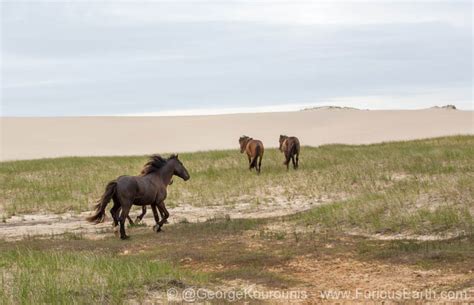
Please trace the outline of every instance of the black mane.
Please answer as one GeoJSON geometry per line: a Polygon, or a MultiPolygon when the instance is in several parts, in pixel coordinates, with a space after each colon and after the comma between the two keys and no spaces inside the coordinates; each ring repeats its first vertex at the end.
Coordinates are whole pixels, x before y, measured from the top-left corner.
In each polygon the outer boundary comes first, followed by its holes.
{"type": "Polygon", "coordinates": [[[155,172],[159,170],[166,164],[167,160],[159,155],[152,155],[149,160],[144,166],[141,172],[142,176],[155,172]]]}

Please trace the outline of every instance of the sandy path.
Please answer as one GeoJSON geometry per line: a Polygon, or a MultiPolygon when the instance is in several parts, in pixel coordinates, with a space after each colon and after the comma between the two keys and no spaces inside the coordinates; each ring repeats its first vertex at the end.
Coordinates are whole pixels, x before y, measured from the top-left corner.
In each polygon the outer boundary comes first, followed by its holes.
{"type": "MultiPolygon", "coordinates": [[[[112,233],[111,219],[109,216],[104,223],[94,225],[84,220],[92,212],[84,212],[79,214],[30,214],[18,216],[14,216],[0,223],[0,239],[11,240],[17,240],[37,236],[42,236],[49,237],[66,233],[80,234],[87,238],[103,238],[111,234],[98,234],[101,233],[112,233]]],[[[283,200],[276,200],[270,204],[262,204],[257,206],[254,204],[242,203],[231,206],[222,206],[196,207],[189,205],[184,205],[174,208],[169,208],[170,216],[169,223],[177,223],[185,220],[189,222],[201,222],[211,218],[220,217],[224,217],[228,215],[232,218],[262,218],[288,215],[309,209],[315,205],[302,200],[293,200],[291,203],[283,200]]],[[[143,222],[151,227],[155,224],[150,208],[143,222]]],[[[141,210],[135,206],[131,214],[133,220],[141,210]]],[[[316,205],[328,201],[324,199],[316,203],[316,205]]]]}
{"type": "MultiPolygon", "coordinates": [[[[45,213],[14,216],[0,223],[0,239],[9,240],[18,240],[30,237],[50,237],[67,233],[76,234],[89,239],[100,239],[111,235],[113,230],[109,213],[104,223],[95,225],[84,220],[92,212],[83,212],[78,214],[69,213],[59,214],[49,214],[45,213]]],[[[319,205],[333,202],[334,200],[327,197],[322,197],[316,202],[309,202],[303,199],[293,199],[290,203],[284,199],[276,198],[270,203],[258,205],[247,203],[240,203],[230,206],[209,206],[199,207],[188,205],[182,205],[178,207],[168,209],[170,213],[169,224],[174,224],[185,221],[194,223],[201,222],[214,218],[223,218],[228,216],[233,219],[243,219],[266,218],[290,215],[307,210],[319,205]]],[[[445,234],[429,235],[417,235],[404,233],[392,234],[368,234],[360,231],[349,231],[348,235],[361,236],[377,240],[402,240],[406,239],[423,241],[432,240],[443,240],[453,238],[466,233],[464,232],[450,232],[445,234]]],[[[291,233],[295,230],[305,231],[306,228],[296,228],[292,226],[270,225],[268,229],[275,232],[291,233]]],[[[142,222],[151,228],[155,223],[151,210],[150,207],[142,222]]],[[[134,221],[141,211],[138,207],[134,207],[130,215],[134,221]]]]}
{"type": "Polygon", "coordinates": [[[364,304],[374,302],[374,304],[397,304],[401,303],[422,304],[429,302],[433,304],[471,304],[474,299],[474,287],[468,287],[455,289],[451,288],[471,282],[474,277],[473,273],[441,270],[424,270],[416,266],[402,265],[395,265],[378,262],[364,262],[349,257],[337,258],[326,256],[314,258],[310,255],[295,258],[281,268],[281,272],[289,272],[294,276],[302,281],[300,289],[307,291],[309,298],[308,302],[302,302],[308,304],[318,303],[331,304],[364,304]],[[452,291],[453,297],[446,293],[452,291]]]}
{"type": "Polygon", "coordinates": [[[227,115],[174,117],[80,117],[58,118],[0,118],[1,136],[1,147],[0,160],[31,159],[48,157],[71,156],[140,155],[153,153],[180,152],[219,149],[237,149],[237,138],[243,134],[261,139],[267,147],[276,147],[280,133],[298,136],[303,145],[316,146],[329,143],[364,144],[386,141],[406,140],[460,134],[474,134],[474,112],[442,109],[416,110],[373,111],[342,109],[319,109],[306,111],[279,113],[239,114],[227,115]]]}

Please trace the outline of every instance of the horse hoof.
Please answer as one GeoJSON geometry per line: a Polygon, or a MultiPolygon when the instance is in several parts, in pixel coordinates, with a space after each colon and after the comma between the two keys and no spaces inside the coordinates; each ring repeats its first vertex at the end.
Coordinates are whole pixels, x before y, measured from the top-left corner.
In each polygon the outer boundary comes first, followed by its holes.
{"type": "Polygon", "coordinates": [[[153,228],[154,231],[156,232],[160,232],[161,230],[161,226],[157,225],[156,224],[153,228]]]}
{"type": "Polygon", "coordinates": [[[137,217],[135,221],[136,224],[139,224],[141,221],[141,219],[137,217]]]}
{"type": "Polygon", "coordinates": [[[129,236],[125,235],[120,237],[122,240],[126,240],[130,238],[129,236]]]}

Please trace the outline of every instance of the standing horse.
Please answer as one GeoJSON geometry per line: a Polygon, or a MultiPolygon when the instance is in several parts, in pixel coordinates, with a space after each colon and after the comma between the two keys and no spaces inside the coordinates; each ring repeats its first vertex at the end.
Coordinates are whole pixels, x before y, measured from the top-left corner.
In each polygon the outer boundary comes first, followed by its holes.
{"type": "Polygon", "coordinates": [[[125,230],[125,221],[132,205],[137,205],[142,206],[151,205],[156,224],[154,227],[158,233],[169,216],[164,201],[167,196],[167,188],[174,174],[186,181],[190,178],[189,174],[187,170],[178,158],[178,155],[173,155],[166,159],[158,155],[153,155],[145,165],[141,175],[139,176],[121,176],[107,184],[105,192],[95,207],[96,213],[86,219],[90,222],[99,223],[103,221],[105,217],[105,210],[108,203],[113,199],[114,205],[110,211],[114,222],[114,226],[120,225],[120,235],[121,239],[128,239],[125,230]],[[158,214],[157,207],[164,212],[164,217],[160,222],[158,214]]]}
{"type": "Polygon", "coordinates": [[[246,152],[248,157],[249,165],[249,170],[255,167],[258,174],[261,170],[261,164],[263,156],[264,150],[263,143],[259,140],[255,140],[247,136],[243,136],[239,138],[240,149],[241,153],[246,152]],[[256,163],[258,158],[258,164],[256,163]]]}
{"type": "Polygon", "coordinates": [[[280,135],[279,142],[279,147],[280,151],[284,153],[285,157],[284,165],[288,166],[287,167],[287,171],[289,169],[289,165],[290,159],[291,159],[294,169],[297,169],[299,164],[300,143],[297,137],[289,137],[284,135],[280,135]]]}

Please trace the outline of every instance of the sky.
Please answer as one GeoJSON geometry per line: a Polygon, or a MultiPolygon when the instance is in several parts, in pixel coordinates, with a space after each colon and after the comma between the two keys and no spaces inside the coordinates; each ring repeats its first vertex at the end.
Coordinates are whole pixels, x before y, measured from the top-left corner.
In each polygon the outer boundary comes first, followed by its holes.
{"type": "Polygon", "coordinates": [[[417,109],[454,103],[460,109],[473,109],[473,64],[472,1],[466,1],[246,1],[86,1],[1,1],[1,116],[155,115],[168,115],[296,110],[312,106],[333,105],[375,109],[417,109]]]}

